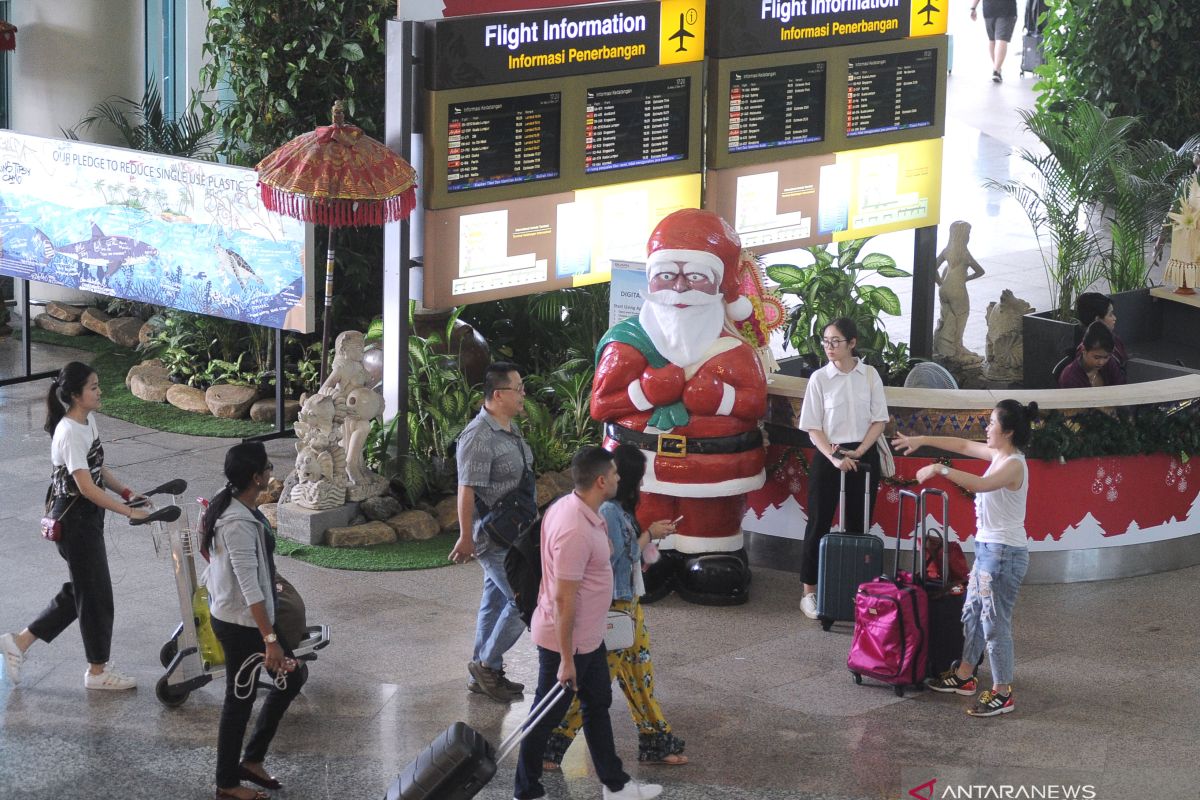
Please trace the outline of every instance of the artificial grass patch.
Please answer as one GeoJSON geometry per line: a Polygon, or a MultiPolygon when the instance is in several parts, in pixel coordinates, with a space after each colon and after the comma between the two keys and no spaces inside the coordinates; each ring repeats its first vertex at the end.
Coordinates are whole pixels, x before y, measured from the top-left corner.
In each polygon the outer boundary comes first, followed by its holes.
{"type": "Polygon", "coordinates": [[[443,567],[451,564],[447,557],[456,540],[455,534],[444,534],[425,541],[408,541],[358,548],[339,548],[316,545],[306,545],[280,536],[276,541],[276,553],[318,566],[336,569],[359,571],[402,571],[443,567]]]}
{"type": "Polygon", "coordinates": [[[229,438],[243,438],[271,432],[274,428],[273,424],[255,422],[251,420],[231,420],[183,411],[167,403],[149,403],[134,396],[125,385],[125,378],[130,368],[144,360],[141,354],[121,348],[106,338],[99,336],[70,337],[41,329],[33,329],[30,340],[96,353],[90,362],[98,373],[102,392],[102,414],[158,430],[189,435],[229,438]]]}

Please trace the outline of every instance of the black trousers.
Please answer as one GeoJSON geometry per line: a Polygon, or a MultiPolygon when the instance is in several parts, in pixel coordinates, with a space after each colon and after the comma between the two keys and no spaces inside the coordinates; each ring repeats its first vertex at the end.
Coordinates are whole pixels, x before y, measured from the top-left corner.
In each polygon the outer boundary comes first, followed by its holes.
{"type": "MultiPolygon", "coordinates": [[[[820,541],[830,530],[838,507],[841,473],[825,456],[816,452],[810,467],[807,503],[808,520],[805,532],[801,570],[801,579],[804,584],[817,585],[820,541]]],[[[846,519],[842,521],[842,529],[852,532],[867,532],[871,521],[863,521],[863,495],[865,488],[865,476],[861,470],[846,472],[846,519]]],[[[870,511],[872,519],[880,481],[879,455],[876,447],[872,446],[861,460],[870,466],[870,511]]],[[[841,443],[844,450],[855,450],[860,443],[841,443]]]]}
{"type": "MultiPolygon", "coordinates": [[[[602,645],[592,652],[574,655],[576,682],[583,718],[583,730],[597,777],[609,790],[620,791],[630,780],[615,749],[610,714],[612,695],[612,679],[608,669],[606,648],[602,645]]],[[[550,734],[567,713],[575,693],[568,689],[539,724],[532,728],[520,745],[514,795],[517,800],[546,796],[541,781],[543,756],[550,734]]],[[[556,683],[561,659],[560,653],[538,646],[539,676],[533,706],[537,705],[556,683]]]]}
{"type": "MultiPolygon", "coordinates": [[[[256,653],[263,653],[265,649],[261,634],[257,628],[228,623],[213,617],[212,622],[213,631],[223,647],[226,659],[226,691],[219,724],[217,751],[216,784],[218,788],[229,789],[239,786],[239,753],[257,694],[256,689],[244,700],[236,696],[234,687],[238,671],[248,657],[256,653]]],[[[287,674],[286,689],[271,688],[259,713],[254,730],[240,760],[257,763],[263,762],[283,715],[306,681],[307,665],[303,662],[292,672],[287,674]]],[[[270,679],[264,669],[263,677],[270,679]]]]}
{"type": "Polygon", "coordinates": [[[56,546],[61,557],[67,562],[69,578],[49,604],[28,627],[37,638],[47,643],[52,641],[78,619],[87,661],[92,664],[103,664],[109,662],[114,618],[114,599],[104,537],[104,509],[79,496],[60,518],[61,534],[56,546]]]}

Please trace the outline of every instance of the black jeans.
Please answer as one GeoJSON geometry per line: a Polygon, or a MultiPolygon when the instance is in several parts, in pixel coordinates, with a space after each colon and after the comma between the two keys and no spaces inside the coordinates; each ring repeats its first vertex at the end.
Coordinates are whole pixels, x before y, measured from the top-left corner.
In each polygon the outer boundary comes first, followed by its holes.
{"type": "MultiPolygon", "coordinates": [[[[820,541],[829,532],[838,506],[840,487],[840,471],[821,452],[814,452],[810,470],[807,503],[808,520],[805,532],[801,570],[801,579],[804,584],[817,585],[820,541]]],[[[863,521],[863,494],[866,487],[862,470],[846,472],[846,519],[841,521],[842,529],[854,533],[865,533],[869,528],[870,520],[863,521]]],[[[872,446],[861,460],[870,465],[870,511],[873,515],[880,479],[878,448],[872,446]]],[[[849,451],[857,448],[859,443],[842,443],[843,449],[849,451]]]]}
{"type": "MultiPolygon", "coordinates": [[[[607,651],[603,644],[591,653],[575,654],[576,682],[583,718],[583,731],[598,778],[609,790],[620,791],[630,779],[616,753],[609,711],[612,699],[611,678],[607,663],[607,651]]],[[[576,692],[568,689],[554,706],[528,734],[521,744],[515,782],[514,798],[528,800],[545,796],[545,791],[541,784],[542,762],[547,741],[552,731],[564,717],[576,692]]],[[[539,677],[533,705],[537,704],[556,683],[561,657],[559,653],[539,646],[539,677]]]]}
{"type": "Polygon", "coordinates": [[[60,516],[61,534],[56,546],[61,557],[67,562],[70,579],[28,628],[41,641],[49,643],[78,619],[86,657],[90,664],[103,664],[109,662],[114,618],[114,599],[104,537],[104,510],[81,496],[60,516]]]}
{"type": "MultiPolygon", "coordinates": [[[[234,689],[236,676],[244,661],[254,653],[263,653],[265,649],[261,634],[257,628],[228,623],[213,617],[212,627],[225,652],[226,662],[226,690],[218,731],[216,780],[217,788],[229,789],[239,786],[239,752],[257,693],[253,692],[245,699],[238,699],[234,689]]],[[[260,712],[252,735],[240,760],[259,763],[263,761],[281,719],[307,678],[307,666],[303,662],[292,672],[287,674],[286,689],[271,688],[260,712]]]]}

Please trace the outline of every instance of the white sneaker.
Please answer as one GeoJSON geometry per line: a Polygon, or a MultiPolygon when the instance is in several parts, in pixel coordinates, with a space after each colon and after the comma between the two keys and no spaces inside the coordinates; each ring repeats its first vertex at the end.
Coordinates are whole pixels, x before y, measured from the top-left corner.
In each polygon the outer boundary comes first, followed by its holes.
{"type": "Polygon", "coordinates": [[[115,691],[135,689],[137,685],[136,679],[116,671],[111,663],[105,665],[104,671],[94,675],[90,670],[85,673],[84,685],[86,689],[115,691]]]}
{"type": "Polygon", "coordinates": [[[803,596],[800,604],[800,608],[803,614],[810,619],[818,619],[818,613],[815,593],[808,593],[803,596]]]}
{"type": "Polygon", "coordinates": [[[659,796],[664,789],[661,785],[646,783],[640,783],[631,779],[620,791],[613,791],[604,786],[603,795],[604,800],[648,800],[659,796]]]}
{"type": "Polygon", "coordinates": [[[0,653],[3,657],[4,670],[8,680],[13,686],[18,685],[20,678],[20,672],[25,656],[17,644],[14,637],[11,633],[0,634],[0,653]]]}

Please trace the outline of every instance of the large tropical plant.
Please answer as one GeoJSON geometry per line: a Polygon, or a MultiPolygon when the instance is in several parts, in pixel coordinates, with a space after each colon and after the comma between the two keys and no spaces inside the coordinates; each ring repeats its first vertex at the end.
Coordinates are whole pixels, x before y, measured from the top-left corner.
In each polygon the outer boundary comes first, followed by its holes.
{"type": "Polygon", "coordinates": [[[1025,127],[1041,141],[1047,152],[1020,149],[1019,156],[1030,168],[1030,177],[1003,181],[987,180],[984,185],[1013,197],[1027,217],[1038,241],[1052,303],[1059,319],[1071,320],[1075,297],[1105,275],[1098,237],[1097,216],[1092,213],[1112,186],[1112,165],[1120,160],[1127,146],[1126,141],[1137,120],[1131,117],[1109,117],[1089,102],[1079,101],[1061,114],[1020,110],[1025,127]]]}
{"type": "Polygon", "coordinates": [[[194,112],[186,112],[171,118],[164,113],[161,93],[156,82],[152,78],[147,81],[141,100],[135,100],[114,95],[93,106],[73,128],[61,130],[65,138],[78,140],[81,133],[97,127],[107,126],[116,131],[127,148],[169,155],[209,160],[214,157],[216,138],[213,127],[194,112]]]}
{"type": "Polygon", "coordinates": [[[860,254],[870,237],[838,242],[836,256],[824,246],[807,247],[815,262],[808,266],[775,264],[766,268],[767,275],[779,285],[778,292],[796,296],[799,302],[791,310],[785,330],[785,339],[801,356],[811,356],[819,360],[823,355],[820,340],[825,327],[833,320],[842,317],[851,318],[859,329],[858,350],[871,363],[882,365],[884,352],[893,347],[889,336],[879,319],[881,314],[897,316],[903,311],[898,297],[891,288],[862,283],[871,274],[887,278],[911,277],[911,273],[897,267],[894,258],[881,253],[871,253],[859,259],[860,254]]]}

